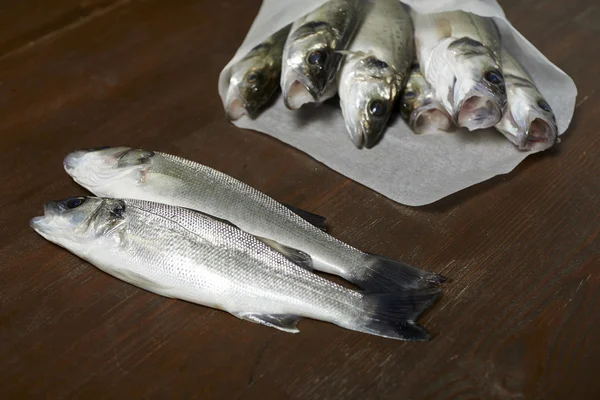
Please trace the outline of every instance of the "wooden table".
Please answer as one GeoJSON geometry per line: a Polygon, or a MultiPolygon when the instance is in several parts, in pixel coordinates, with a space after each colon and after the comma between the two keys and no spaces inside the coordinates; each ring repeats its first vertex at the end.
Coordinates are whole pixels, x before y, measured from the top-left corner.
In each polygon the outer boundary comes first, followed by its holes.
{"type": "Polygon", "coordinates": [[[137,0],[5,0],[0,5],[0,172],[2,180],[0,219],[0,398],[50,398],[343,399],[559,399],[600,399],[600,259],[600,107],[598,71],[600,63],[599,8],[595,0],[506,0],[501,2],[514,25],[577,82],[580,91],[574,122],[560,145],[551,151],[527,158],[515,171],[456,194],[430,206],[414,208],[399,205],[335,173],[304,154],[265,135],[238,129],[225,120],[217,90],[217,75],[241,43],[261,1],[137,0]],[[333,235],[362,249],[402,260],[451,277],[442,299],[421,321],[437,336],[429,343],[404,343],[351,332],[326,323],[303,320],[300,334],[292,335],[239,320],[223,312],[150,294],[109,276],[35,234],[27,224],[47,200],[86,193],[62,171],[62,157],[72,149],[121,144],[159,150],[194,159],[232,175],[278,199],[326,216],[333,235]]]}

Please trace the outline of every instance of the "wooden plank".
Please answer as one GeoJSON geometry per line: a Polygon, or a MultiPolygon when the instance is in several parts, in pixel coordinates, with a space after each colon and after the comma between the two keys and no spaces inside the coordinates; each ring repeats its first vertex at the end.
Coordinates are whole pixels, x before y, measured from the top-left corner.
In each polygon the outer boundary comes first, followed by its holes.
{"type": "MultiPolygon", "coordinates": [[[[230,2],[146,0],[122,4],[69,29],[57,29],[52,39],[35,43],[0,60],[0,172],[3,181],[0,214],[0,387],[4,397],[193,398],[395,399],[528,398],[594,399],[600,396],[595,370],[600,358],[596,337],[600,334],[600,223],[600,153],[598,81],[594,79],[598,63],[597,21],[600,13],[593,0],[501,1],[513,24],[578,83],[580,92],[574,124],[557,149],[530,157],[510,174],[470,188],[427,207],[410,208],[395,203],[339,175],[296,150],[266,136],[238,129],[226,122],[217,93],[217,75],[239,46],[261,2],[230,2]],[[39,214],[44,201],[85,193],[62,170],[62,156],[74,149],[108,144],[137,146],[174,153],[220,169],[279,199],[327,216],[333,235],[365,250],[397,258],[451,277],[442,300],[422,321],[437,337],[429,343],[403,343],[350,332],[329,324],[307,320],[300,323],[301,334],[291,335],[238,320],[222,312],[153,295],[114,279],[39,237],[28,226],[28,219],[39,214]]],[[[22,7],[5,21],[29,15],[22,7]]],[[[66,2],[56,12],[65,12],[76,3],[66,2]]],[[[30,26],[42,26],[31,17],[30,26]]]]}
{"type": "Polygon", "coordinates": [[[55,0],[51,1],[45,0],[5,0],[0,3],[0,49],[0,58],[5,55],[33,45],[40,40],[44,40],[57,33],[101,13],[116,3],[124,3],[124,1],[110,0],[55,0]]]}

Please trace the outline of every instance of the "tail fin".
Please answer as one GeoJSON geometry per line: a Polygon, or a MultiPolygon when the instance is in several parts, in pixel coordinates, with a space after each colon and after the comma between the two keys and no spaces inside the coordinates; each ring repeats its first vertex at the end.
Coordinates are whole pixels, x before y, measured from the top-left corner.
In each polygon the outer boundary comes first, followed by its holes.
{"type": "Polygon", "coordinates": [[[358,325],[350,329],[388,338],[409,341],[429,341],[430,336],[426,329],[415,322],[418,317],[438,299],[441,292],[437,289],[422,289],[418,290],[404,291],[400,293],[366,294],[363,299],[363,314],[358,321],[358,325]]]}
{"type": "Polygon", "coordinates": [[[393,292],[402,289],[420,289],[437,286],[445,282],[446,278],[439,274],[423,270],[410,265],[373,254],[368,254],[368,259],[367,264],[363,270],[362,275],[353,279],[352,282],[370,292],[393,292]]]}

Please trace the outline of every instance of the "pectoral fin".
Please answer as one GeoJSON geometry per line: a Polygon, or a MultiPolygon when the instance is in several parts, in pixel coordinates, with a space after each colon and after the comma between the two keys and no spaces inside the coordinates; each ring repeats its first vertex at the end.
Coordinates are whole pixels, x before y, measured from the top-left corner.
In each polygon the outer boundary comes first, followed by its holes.
{"type": "Polygon", "coordinates": [[[172,298],[174,297],[171,293],[172,288],[154,281],[133,271],[122,270],[120,271],[115,271],[111,272],[112,275],[122,280],[135,286],[149,291],[166,297],[172,298]]]}
{"type": "Polygon", "coordinates": [[[326,224],[326,218],[322,216],[306,211],[285,203],[283,203],[284,206],[311,224],[315,226],[323,231],[327,231],[326,224]]]}
{"type": "Polygon", "coordinates": [[[290,333],[298,333],[299,331],[296,326],[300,318],[298,315],[278,314],[274,315],[266,314],[243,312],[231,313],[235,316],[241,319],[274,328],[290,333]]]}
{"type": "Polygon", "coordinates": [[[280,253],[288,259],[299,266],[311,271],[313,270],[313,265],[311,256],[304,252],[284,245],[276,241],[262,237],[255,237],[266,244],[274,250],[280,253]]]}

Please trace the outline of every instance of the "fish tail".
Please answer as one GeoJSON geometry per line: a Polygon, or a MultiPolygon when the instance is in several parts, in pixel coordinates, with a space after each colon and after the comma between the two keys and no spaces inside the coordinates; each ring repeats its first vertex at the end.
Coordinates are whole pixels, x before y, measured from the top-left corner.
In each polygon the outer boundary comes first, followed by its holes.
{"type": "Polygon", "coordinates": [[[393,260],[380,256],[372,254],[367,254],[366,266],[361,267],[361,274],[351,281],[366,290],[372,292],[393,292],[402,289],[419,289],[438,286],[446,281],[445,277],[439,274],[423,270],[399,261],[393,260]]]}
{"type": "Polygon", "coordinates": [[[363,312],[358,321],[357,326],[353,326],[351,329],[361,332],[393,339],[409,341],[425,341],[430,340],[431,336],[426,329],[416,323],[417,318],[439,298],[440,290],[433,288],[428,289],[408,290],[396,293],[386,293],[366,294],[362,300],[363,304],[363,312]]]}

